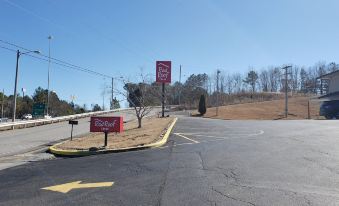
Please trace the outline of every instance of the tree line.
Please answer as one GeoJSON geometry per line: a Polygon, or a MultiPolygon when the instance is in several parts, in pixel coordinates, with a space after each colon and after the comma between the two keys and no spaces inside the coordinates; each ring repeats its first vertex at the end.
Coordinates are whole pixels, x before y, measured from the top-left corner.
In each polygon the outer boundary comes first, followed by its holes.
{"type": "MultiPolygon", "coordinates": [[[[192,74],[182,83],[178,81],[166,86],[166,95],[165,97],[167,105],[179,105],[183,108],[191,109],[192,108],[197,108],[201,95],[205,96],[207,101],[206,106],[211,107],[217,104],[222,105],[278,99],[285,97],[281,93],[285,91],[285,70],[282,70],[282,66],[269,66],[265,68],[257,69],[250,67],[246,73],[234,72],[236,73],[230,73],[224,70],[217,70],[211,74],[192,74]]],[[[303,66],[293,65],[287,69],[287,89],[290,94],[312,95],[317,94],[324,94],[327,89],[328,82],[320,82],[318,77],[325,74],[339,70],[339,65],[333,62],[328,64],[324,62],[319,62],[311,66],[307,67],[303,66]]],[[[145,101],[145,105],[161,105],[161,85],[151,81],[148,82],[142,81],[144,83],[125,85],[125,89],[129,95],[127,99],[131,107],[134,105],[141,105],[135,99],[133,91],[138,91],[134,94],[140,98],[140,91],[149,96],[145,101]]]]}
{"type": "MultiPolygon", "coordinates": [[[[56,92],[50,91],[49,94],[49,115],[53,117],[84,113],[84,112],[95,111],[100,111],[103,109],[97,104],[93,105],[92,109],[89,109],[86,104],[82,105],[75,104],[74,102],[68,102],[64,100],[60,99],[56,92]]],[[[32,114],[33,105],[37,103],[46,104],[48,91],[40,87],[39,86],[31,97],[27,95],[23,96],[18,94],[17,99],[16,118],[22,118],[26,114],[32,114]]],[[[4,112],[3,110],[4,117],[11,117],[13,108],[13,95],[6,96],[0,92],[0,107],[3,103],[4,112]]],[[[115,97],[113,105],[111,102],[111,106],[114,105],[114,108],[119,108],[120,106],[119,102],[115,97]]]]}

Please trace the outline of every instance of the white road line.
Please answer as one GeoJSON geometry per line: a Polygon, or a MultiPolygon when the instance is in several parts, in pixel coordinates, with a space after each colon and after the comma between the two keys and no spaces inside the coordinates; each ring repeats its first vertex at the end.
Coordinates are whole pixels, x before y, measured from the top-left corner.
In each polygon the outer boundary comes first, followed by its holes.
{"type": "Polygon", "coordinates": [[[173,133],[176,135],[191,141],[195,143],[200,143],[198,141],[194,140],[182,135],[183,134],[177,133],[173,133]]]}
{"type": "Polygon", "coordinates": [[[196,133],[175,133],[177,134],[194,136],[198,137],[202,137],[217,138],[229,139],[233,139],[235,137],[229,137],[232,136],[255,136],[264,134],[264,131],[263,130],[259,130],[258,133],[227,133],[227,136],[225,137],[215,136],[207,135],[196,133]]]}
{"type": "Polygon", "coordinates": [[[188,145],[197,144],[201,142],[199,142],[195,143],[191,142],[187,143],[182,143],[172,145],[175,146],[188,145]]]}

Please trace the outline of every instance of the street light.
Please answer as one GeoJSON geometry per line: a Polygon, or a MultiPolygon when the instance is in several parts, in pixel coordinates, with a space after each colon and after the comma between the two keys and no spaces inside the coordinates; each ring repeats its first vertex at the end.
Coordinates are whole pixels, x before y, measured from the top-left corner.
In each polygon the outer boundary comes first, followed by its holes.
{"type": "Polygon", "coordinates": [[[32,51],[24,52],[23,53],[18,50],[17,51],[16,69],[15,82],[14,90],[13,103],[13,107],[12,122],[15,122],[16,112],[16,105],[17,91],[18,77],[19,61],[20,56],[25,54],[32,53],[40,54],[41,52],[37,50],[36,51],[32,51]]]}
{"type": "Polygon", "coordinates": [[[52,38],[54,38],[50,35],[49,37],[48,35],[49,45],[49,53],[48,68],[48,79],[47,94],[47,105],[46,114],[48,117],[49,113],[49,100],[50,94],[49,96],[50,82],[50,65],[51,61],[50,56],[50,44],[52,38]]]}

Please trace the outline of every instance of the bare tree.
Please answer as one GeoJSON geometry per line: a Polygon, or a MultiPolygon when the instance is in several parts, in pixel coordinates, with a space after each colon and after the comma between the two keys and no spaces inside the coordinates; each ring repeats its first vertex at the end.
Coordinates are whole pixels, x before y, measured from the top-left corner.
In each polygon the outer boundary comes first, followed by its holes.
{"type": "Polygon", "coordinates": [[[262,70],[260,73],[259,78],[260,86],[263,92],[268,92],[269,88],[269,75],[267,70],[262,70]]]}
{"type": "Polygon", "coordinates": [[[336,71],[339,69],[339,65],[334,62],[332,62],[328,65],[327,69],[328,73],[336,71]]]}
{"type": "Polygon", "coordinates": [[[242,75],[240,73],[236,73],[232,75],[233,81],[233,85],[235,86],[233,86],[235,94],[236,93],[240,93],[242,89],[242,75]]]}
{"type": "Polygon", "coordinates": [[[220,93],[224,93],[225,92],[225,88],[226,80],[225,73],[223,70],[219,75],[219,80],[220,84],[219,82],[220,87],[219,91],[220,93]]]}
{"type": "Polygon", "coordinates": [[[307,93],[307,85],[308,75],[305,68],[303,67],[301,67],[300,72],[300,91],[304,93],[307,93]]]}
{"type": "Polygon", "coordinates": [[[269,80],[270,91],[273,92],[277,92],[279,88],[279,84],[281,79],[281,72],[279,68],[270,67],[268,70],[269,80]]]}
{"type": "Polygon", "coordinates": [[[226,79],[226,86],[225,84],[227,92],[229,95],[237,88],[234,88],[235,79],[233,74],[233,76],[232,76],[229,74],[227,74],[226,79]]]}
{"type": "Polygon", "coordinates": [[[299,90],[300,84],[299,78],[300,68],[298,66],[294,66],[291,68],[291,72],[290,74],[291,78],[290,83],[290,87],[293,93],[297,92],[299,90]]]}
{"type": "Polygon", "coordinates": [[[147,82],[147,77],[150,75],[144,75],[141,73],[140,75],[141,79],[140,83],[134,83],[123,81],[124,83],[124,87],[123,87],[126,92],[125,92],[118,90],[114,90],[118,93],[126,98],[128,102],[130,107],[134,108],[136,117],[137,117],[138,123],[138,128],[142,128],[142,119],[146,116],[153,110],[155,106],[160,104],[161,97],[160,90],[160,86],[155,83],[156,84],[152,84],[149,82],[147,82]]]}

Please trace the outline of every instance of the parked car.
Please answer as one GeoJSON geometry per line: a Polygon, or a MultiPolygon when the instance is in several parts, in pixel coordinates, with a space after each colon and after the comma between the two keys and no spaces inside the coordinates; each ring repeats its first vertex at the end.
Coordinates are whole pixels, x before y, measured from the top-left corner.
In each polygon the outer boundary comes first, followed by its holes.
{"type": "Polygon", "coordinates": [[[6,118],[0,118],[0,123],[5,122],[6,122],[10,119],[6,118]]]}
{"type": "Polygon", "coordinates": [[[32,119],[32,115],[30,114],[27,114],[23,115],[22,119],[24,119],[28,120],[32,119]]]}
{"type": "Polygon", "coordinates": [[[339,119],[339,100],[333,100],[331,101],[325,101],[321,104],[320,109],[320,116],[324,116],[327,119],[339,119]]]}

